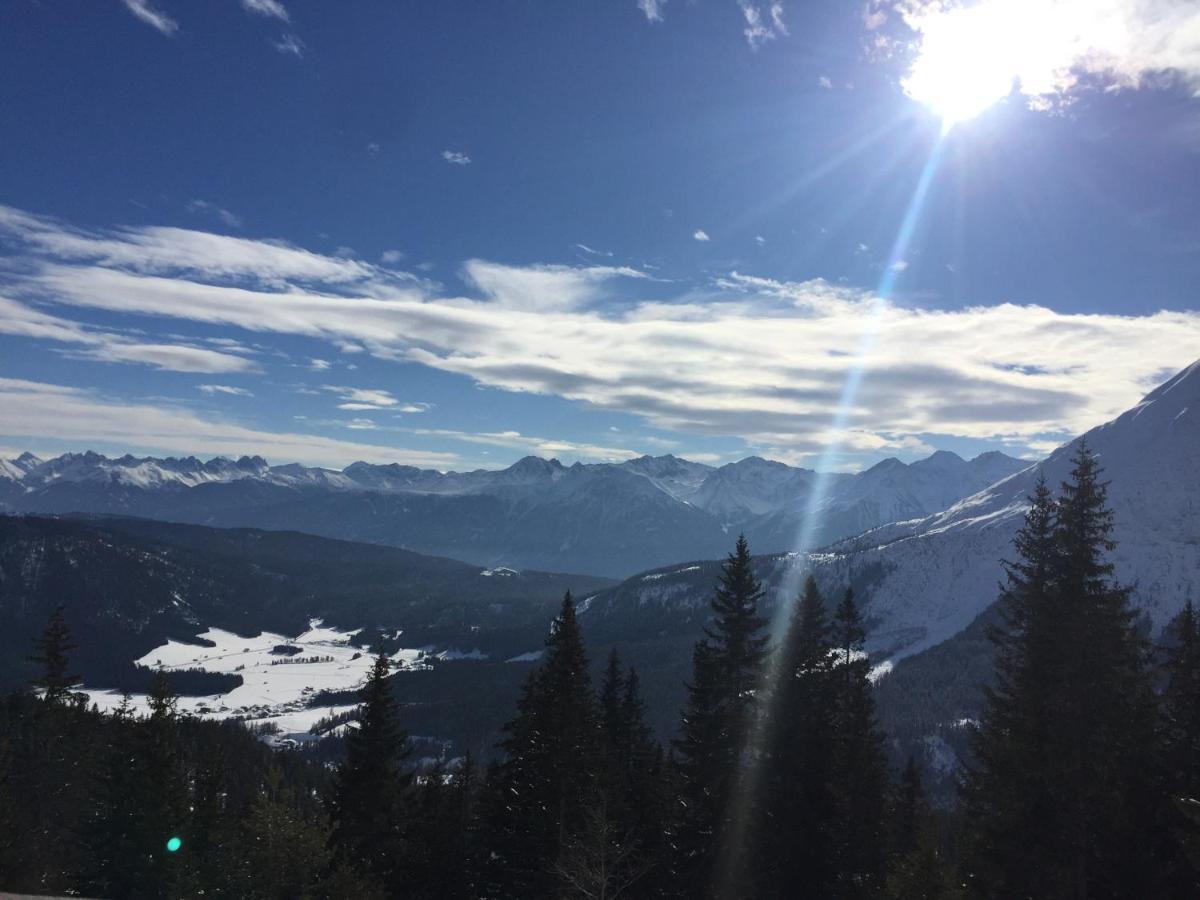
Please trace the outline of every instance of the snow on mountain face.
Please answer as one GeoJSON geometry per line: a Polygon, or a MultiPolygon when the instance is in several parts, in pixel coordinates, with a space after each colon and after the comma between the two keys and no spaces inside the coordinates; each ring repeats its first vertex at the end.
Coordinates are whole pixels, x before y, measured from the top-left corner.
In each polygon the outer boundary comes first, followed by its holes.
{"type": "Polygon", "coordinates": [[[711,466],[686,460],[668,454],[660,457],[643,456],[620,464],[623,468],[647,478],[661,490],[681,501],[688,502],[714,470],[711,466]]]}
{"type": "Polygon", "coordinates": [[[1027,468],[926,518],[883,526],[847,540],[810,558],[819,581],[844,584],[854,574],[873,582],[864,597],[872,652],[894,657],[912,654],[957,634],[996,599],[1003,572],[999,561],[1010,554],[1012,537],[1023,521],[1028,497],[1041,473],[1053,488],[1068,477],[1072,457],[1082,439],[1099,458],[1109,485],[1109,503],[1114,511],[1117,548],[1113,556],[1118,580],[1133,587],[1133,601],[1148,615],[1156,631],[1166,624],[1195,592],[1200,569],[1200,389],[1200,361],[1148,394],[1137,406],[1054,451],[1044,463],[1027,468]]]}
{"type": "MultiPolygon", "coordinates": [[[[805,512],[815,473],[754,457],[716,469],[668,455],[618,463],[562,465],[559,461],[528,456],[506,469],[445,473],[408,466],[353,463],[340,472],[297,465],[270,466],[261,457],[226,459],[106,457],[89,451],[45,461],[24,457],[8,464],[0,481],[0,509],[17,512],[114,514],[218,526],[298,529],[329,537],[388,544],[477,564],[580,571],[619,577],[681,560],[716,557],[727,550],[736,532],[745,532],[758,553],[794,550],[799,522],[805,512]]],[[[900,517],[923,516],[985,486],[969,464],[950,454],[910,465],[894,460],[867,473],[833,475],[818,546],[900,517]]],[[[999,464],[1013,470],[1024,464],[998,454],[999,464]]]]}
{"type": "Polygon", "coordinates": [[[815,472],[756,457],[749,458],[720,467],[700,486],[693,500],[696,505],[729,522],[738,522],[777,510],[790,501],[794,503],[808,490],[815,472]]]}

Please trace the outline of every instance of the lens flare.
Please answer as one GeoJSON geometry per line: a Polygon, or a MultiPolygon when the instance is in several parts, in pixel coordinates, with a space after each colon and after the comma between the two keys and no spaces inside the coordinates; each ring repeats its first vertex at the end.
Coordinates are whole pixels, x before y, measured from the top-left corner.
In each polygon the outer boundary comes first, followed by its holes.
{"type": "MultiPolygon", "coordinates": [[[[943,130],[921,172],[903,217],[859,340],[855,362],[847,376],[832,423],[833,436],[822,452],[796,540],[797,564],[790,566],[780,586],[776,608],[770,625],[772,645],[778,647],[789,623],[801,579],[807,568],[803,563],[804,553],[810,549],[818,533],[832,473],[838,468],[847,428],[859,389],[866,374],[882,317],[900,274],[907,268],[903,263],[941,158],[945,143],[943,130]]],[[[741,861],[739,857],[750,822],[750,817],[759,786],[761,750],[767,746],[774,717],[770,702],[781,674],[778,656],[774,654],[768,659],[760,692],[768,704],[760,709],[746,741],[745,765],[739,772],[729,802],[730,838],[725,843],[718,866],[718,881],[723,888],[735,885],[741,861]]]]}

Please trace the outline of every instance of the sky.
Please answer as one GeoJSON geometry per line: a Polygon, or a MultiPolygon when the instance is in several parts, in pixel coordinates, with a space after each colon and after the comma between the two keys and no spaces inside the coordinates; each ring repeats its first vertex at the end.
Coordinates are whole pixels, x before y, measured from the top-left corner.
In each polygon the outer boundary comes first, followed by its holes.
{"type": "Polygon", "coordinates": [[[908,461],[944,448],[968,457],[992,449],[1032,458],[1120,412],[1200,353],[1200,5],[1182,0],[865,0],[607,0],[603,2],[324,3],[317,0],[97,0],[83,4],[12,0],[0,7],[0,455],[91,449],[111,454],[244,455],[339,468],[359,459],[457,470],[504,466],[527,454],[591,463],[670,453],[715,465],[755,454],[799,465],[855,470],[891,455],[908,461]]]}

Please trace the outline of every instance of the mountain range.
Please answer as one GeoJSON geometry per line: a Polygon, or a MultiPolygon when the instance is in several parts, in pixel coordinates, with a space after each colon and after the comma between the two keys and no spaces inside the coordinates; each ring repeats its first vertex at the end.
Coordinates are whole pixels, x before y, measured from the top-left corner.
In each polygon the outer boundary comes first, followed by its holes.
{"type": "MultiPolygon", "coordinates": [[[[618,578],[680,560],[717,557],[726,551],[734,535],[743,531],[758,552],[794,551],[818,473],[753,456],[717,468],[668,455],[615,463],[562,465],[558,460],[527,457],[504,469],[458,473],[356,462],[339,471],[293,464],[272,466],[258,456],[227,459],[108,457],[87,451],[43,460],[29,453],[0,462],[0,511],[55,514],[88,513],[139,517],[212,526],[297,530],[327,537],[395,546],[481,565],[578,572],[618,578]]],[[[812,548],[894,521],[929,515],[1030,464],[993,451],[968,460],[943,450],[911,464],[889,458],[862,472],[828,474],[818,517],[821,524],[808,538],[812,548]]]]}
{"type": "MultiPolygon", "coordinates": [[[[432,734],[469,696],[486,686],[503,706],[519,675],[505,660],[534,660],[560,592],[571,588],[595,664],[614,646],[641,672],[651,722],[666,736],[676,724],[692,645],[708,620],[708,600],[733,537],[723,518],[760,526],[807,498],[813,474],[755,458],[716,469],[672,457],[644,458],[617,465],[569,467],[531,458],[499,472],[457,474],[358,464],[340,472],[268,466],[263,461],[113,460],[85,453],[42,462],[25,455],[8,463],[6,504],[15,506],[57,503],[78,510],[78,499],[128,501],[140,512],[156,497],[165,518],[172,498],[190,515],[205,507],[191,499],[205,491],[237,491],[243,513],[255,497],[291,490],[293,510],[317,510],[356,500],[369,508],[450,509],[419,504],[432,497],[439,502],[543,512],[543,539],[553,542],[549,511],[581,519],[591,504],[607,503],[612,511],[605,524],[664,554],[674,551],[668,524],[644,533],[618,510],[630,495],[718,523],[713,552],[683,555],[617,583],[602,577],[554,575],[433,558],[404,550],[275,530],[217,528],[106,516],[0,516],[0,659],[19,660],[53,603],[75,604],[89,651],[81,661],[94,685],[167,637],[192,640],[206,628],[297,633],[316,615],[341,628],[383,629],[408,645],[472,657],[424,676],[446,705],[423,720],[432,734]]],[[[1072,455],[1085,442],[1104,466],[1118,543],[1112,559],[1151,633],[1160,630],[1196,592],[1200,569],[1200,361],[1166,381],[1130,410],[1057,449],[1032,467],[991,455],[967,462],[943,453],[910,465],[883,463],[861,474],[833,477],[828,510],[879,517],[929,500],[935,489],[951,495],[988,465],[1002,470],[994,482],[930,513],[875,526],[811,552],[765,552],[753,543],[755,569],[766,589],[765,612],[780,622],[803,574],[811,571],[831,599],[852,584],[862,606],[877,670],[881,717],[896,747],[924,746],[928,762],[951,769],[958,724],[978,713],[980,687],[992,670],[984,626],[993,620],[1002,567],[1038,477],[1055,487],[1069,476],[1072,455]],[[953,483],[947,472],[968,472],[953,483]]],[[[451,536],[454,520],[447,515],[438,527],[451,536]]]]}

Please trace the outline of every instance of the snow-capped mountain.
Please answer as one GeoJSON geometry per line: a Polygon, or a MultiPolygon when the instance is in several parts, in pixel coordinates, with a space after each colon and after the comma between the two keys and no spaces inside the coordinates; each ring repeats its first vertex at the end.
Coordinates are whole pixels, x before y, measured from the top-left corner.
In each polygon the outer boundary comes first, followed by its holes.
{"type": "Polygon", "coordinates": [[[1133,600],[1158,630],[1176,615],[1200,582],[1200,376],[1199,361],[1151,392],[1137,406],[1054,451],[1045,462],[1010,476],[930,517],[880,527],[845,541],[813,559],[820,578],[840,580],[855,572],[875,572],[868,605],[874,649],[893,656],[907,655],[937,643],[962,630],[995,599],[1002,572],[999,560],[1010,554],[1011,541],[1028,507],[1027,499],[1041,473],[1053,489],[1067,477],[1080,440],[1097,454],[1110,483],[1108,500],[1115,513],[1116,550],[1113,556],[1118,579],[1133,587],[1133,600]]]}
{"type": "MultiPolygon", "coordinates": [[[[900,512],[903,520],[872,528],[813,553],[761,555],[755,560],[758,574],[768,588],[769,611],[788,592],[797,590],[802,574],[810,568],[831,596],[848,584],[855,586],[869,627],[868,646],[875,657],[896,659],[915,654],[959,634],[995,602],[1003,575],[1001,560],[1010,555],[1012,538],[1022,522],[1030,494],[1041,474],[1054,489],[1067,478],[1080,440],[1099,456],[1109,487],[1109,503],[1115,514],[1116,577],[1131,587],[1133,600],[1157,631],[1179,612],[1188,597],[1200,602],[1200,382],[1199,361],[1161,385],[1130,410],[1055,450],[1046,460],[1009,475],[934,514],[903,519],[910,484],[940,484],[949,494],[968,482],[945,484],[962,463],[938,454],[900,470],[895,463],[884,462],[854,478],[830,506],[833,512],[885,498],[892,506],[875,510],[879,515],[900,512]]],[[[672,634],[699,631],[719,564],[715,561],[681,565],[639,575],[601,594],[584,615],[606,637],[624,627],[640,632],[669,630],[672,634]]],[[[985,469],[997,462],[980,457],[970,463],[985,469]]]]}
{"type": "MultiPolygon", "coordinates": [[[[295,528],[326,536],[387,544],[482,564],[571,570],[621,576],[681,559],[718,557],[728,549],[732,535],[744,530],[757,550],[793,550],[815,472],[753,457],[717,468],[671,456],[643,457],[622,463],[563,466],[558,460],[527,457],[505,469],[450,472],[356,462],[339,471],[293,464],[272,466],[259,456],[228,459],[107,457],[88,451],[42,460],[27,454],[0,466],[0,511],[52,513],[110,513],[210,525],[295,528]]],[[[999,454],[987,454],[969,462],[947,452],[909,465],[893,459],[862,473],[831,475],[825,527],[812,545],[828,542],[897,518],[929,514],[993,481],[996,468],[1013,472],[1028,464],[999,454]]]]}

